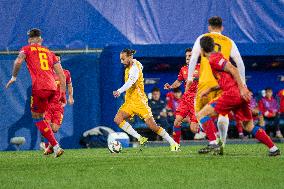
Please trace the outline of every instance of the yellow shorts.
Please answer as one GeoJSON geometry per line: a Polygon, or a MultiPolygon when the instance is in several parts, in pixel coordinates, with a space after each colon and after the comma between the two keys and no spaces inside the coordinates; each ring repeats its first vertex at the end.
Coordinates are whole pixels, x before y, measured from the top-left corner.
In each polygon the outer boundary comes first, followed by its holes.
{"type": "Polygon", "coordinates": [[[195,103],[195,112],[199,112],[202,108],[213,100],[214,100],[220,96],[221,94],[221,90],[216,90],[218,91],[214,91],[208,94],[207,97],[200,98],[200,95],[201,91],[198,91],[196,96],[195,103]]]}
{"type": "Polygon", "coordinates": [[[142,119],[146,120],[152,116],[151,108],[148,106],[148,102],[138,101],[132,102],[132,101],[130,102],[126,102],[120,107],[119,111],[122,111],[128,114],[132,117],[135,115],[139,116],[142,119]]]}

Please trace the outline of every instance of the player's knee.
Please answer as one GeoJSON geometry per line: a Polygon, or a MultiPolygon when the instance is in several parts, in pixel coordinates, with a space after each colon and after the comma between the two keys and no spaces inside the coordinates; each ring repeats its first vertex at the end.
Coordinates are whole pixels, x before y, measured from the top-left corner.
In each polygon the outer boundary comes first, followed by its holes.
{"type": "Polygon", "coordinates": [[[182,124],[182,120],[178,119],[175,119],[174,124],[174,126],[180,126],[182,124]]]}
{"type": "Polygon", "coordinates": [[[245,131],[250,132],[253,130],[254,126],[253,121],[244,121],[243,123],[243,127],[245,131]]]}
{"type": "Polygon", "coordinates": [[[34,119],[39,119],[43,118],[43,114],[41,113],[31,112],[33,120],[34,119]]]}
{"type": "Polygon", "coordinates": [[[116,116],[114,119],[114,121],[117,125],[121,125],[120,124],[123,120],[119,117],[116,116]]]}
{"type": "Polygon", "coordinates": [[[52,124],[51,127],[53,132],[56,133],[57,133],[60,127],[61,126],[52,124]]]}
{"type": "Polygon", "coordinates": [[[229,120],[228,116],[219,115],[217,124],[220,125],[228,125],[229,124],[229,120]]]}

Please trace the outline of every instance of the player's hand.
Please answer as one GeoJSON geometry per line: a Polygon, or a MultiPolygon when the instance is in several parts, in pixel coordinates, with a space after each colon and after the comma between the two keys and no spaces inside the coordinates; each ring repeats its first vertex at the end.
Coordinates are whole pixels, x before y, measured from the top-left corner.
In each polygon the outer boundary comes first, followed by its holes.
{"type": "Polygon", "coordinates": [[[190,130],[194,133],[198,133],[199,131],[199,124],[196,122],[191,122],[190,125],[190,130]]]}
{"type": "Polygon", "coordinates": [[[118,91],[113,91],[113,95],[116,99],[117,98],[120,96],[120,92],[118,91]]]}
{"type": "Polygon", "coordinates": [[[186,85],[185,92],[187,92],[188,91],[192,83],[192,81],[188,80],[186,81],[186,85]]]}
{"type": "Polygon", "coordinates": [[[74,103],[74,100],[72,96],[69,96],[68,100],[68,104],[71,105],[75,104],[74,103]]]}
{"type": "Polygon", "coordinates": [[[10,85],[11,85],[16,81],[16,77],[12,77],[8,82],[6,85],[6,89],[10,87],[10,85]]]}
{"type": "Polygon", "coordinates": [[[164,86],[165,91],[166,90],[170,90],[171,89],[171,85],[168,83],[167,82],[164,86]]]}
{"type": "Polygon", "coordinates": [[[249,102],[250,101],[252,97],[252,93],[247,89],[248,88],[244,86],[240,88],[240,92],[241,96],[245,101],[249,102]]]}

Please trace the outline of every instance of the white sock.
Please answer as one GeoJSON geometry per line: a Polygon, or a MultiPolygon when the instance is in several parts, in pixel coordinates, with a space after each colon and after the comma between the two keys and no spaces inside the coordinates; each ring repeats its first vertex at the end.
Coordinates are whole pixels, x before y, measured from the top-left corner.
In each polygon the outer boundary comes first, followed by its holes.
{"type": "Polygon", "coordinates": [[[219,132],[220,138],[223,143],[223,145],[225,145],[227,136],[228,128],[229,124],[229,120],[228,116],[225,116],[219,115],[217,125],[219,132]]]}
{"type": "Polygon", "coordinates": [[[271,147],[269,150],[270,152],[274,152],[279,149],[275,146],[271,147]]]}
{"type": "Polygon", "coordinates": [[[55,144],[57,145],[53,146],[54,151],[57,152],[60,147],[59,144],[55,144]]]}
{"type": "Polygon", "coordinates": [[[168,142],[171,144],[169,145],[173,145],[176,144],[176,143],[164,129],[160,127],[159,131],[156,133],[168,142]]]}
{"type": "Polygon", "coordinates": [[[209,145],[217,144],[217,141],[215,140],[211,141],[210,140],[209,145]]]}
{"type": "Polygon", "coordinates": [[[134,137],[139,140],[141,137],[141,135],[136,132],[138,131],[135,131],[131,125],[127,122],[125,121],[126,122],[122,125],[120,125],[120,128],[130,135],[134,137]]]}

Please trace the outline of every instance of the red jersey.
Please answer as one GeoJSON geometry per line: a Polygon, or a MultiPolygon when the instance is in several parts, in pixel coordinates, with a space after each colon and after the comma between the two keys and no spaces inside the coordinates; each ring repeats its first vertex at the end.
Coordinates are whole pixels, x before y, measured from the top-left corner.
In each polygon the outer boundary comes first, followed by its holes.
{"type": "Polygon", "coordinates": [[[284,113],[284,89],[283,89],[279,91],[278,94],[280,101],[280,106],[279,111],[280,113],[284,113]]]}
{"type": "MultiPolygon", "coordinates": [[[[230,91],[239,92],[238,86],[236,81],[234,80],[233,76],[229,73],[224,71],[224,68],[228,60],[225,59],[221,53],[212,53],[209,58],[209,62],[211,66],[212,71],[214,76],[217,80],[221,90],[224,92],[226,91],[230,91]]],[[[234,94],[233,92],[232,94],[234,94]]]]}
{"type": "MultiPolygon", "coordinates": [[[[195,94],[197,90],[198,85],[199,77],[200,64],[197,64],[195,68],[195,71],[193,75],[193,81],[190,87],[187,92],[184,93],[184,96],[190,96],[195,95],[195,94]]],[[[185,86],[186,86],[186,82],[188,78],[188,66],[183,66],[180,70],[179,74],[178,75],[178,79],[179,81],[183,81],[185,86]]]]}
{"type": "Polygon", "coordinates": [[[27,67],[29,71],[31,77],[32,83],[32,89],[35,90],[55,90],[57,89],[54,77],[53,76],[53,68],[54,64],[59,62],[54,53],[49,50],[49,49],[38,44],[31,44],[33,45],[28,45],[23,47],[19,52],[25,54],[26,58],[25,60],[27,63],[27,67]]]}
{"type": "Polygon", "coordinates": [[[172,92],[170,92],[166,94],[167,106],[168,110],[169,109],[175,114],[176,111],[178,106],[179,106],[179,105],[181,98],[179,99],[175,98],[174,93],[172,92]]]}
{"type": "MultiPolygon", "coordinates": [[[[70,84],[72,83],[71,76],[70,72],[68,70],[64,69],[63,72],[64,70],[64,74],[66,78],[66,85],[70,84]]],[[[60,88],[60,82],[59,78],[55,72],[54,74],[54,78],[56,82],[57,86],[56,96],[57,95],[61,96],[60,95],[60,91],[61,93],[60,88]]],[[[61,97],[64,98],[59,100],[65,102],[66,102],[66,94],[61,97]]]]}

